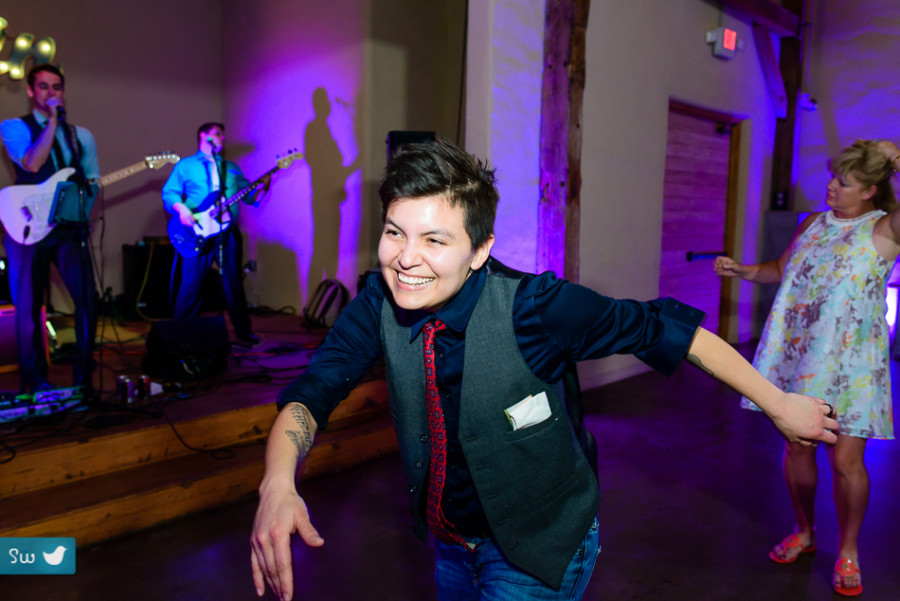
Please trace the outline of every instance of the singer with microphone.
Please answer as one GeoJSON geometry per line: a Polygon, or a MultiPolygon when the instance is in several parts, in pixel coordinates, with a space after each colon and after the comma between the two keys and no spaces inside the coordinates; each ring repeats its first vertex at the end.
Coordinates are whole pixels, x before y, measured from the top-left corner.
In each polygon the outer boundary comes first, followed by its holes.
{"type": "MultiPolygon", "coordinates": [[[[21,387],[23,391],[37,392],[53,387],[47,379],[47,365],[42,307],[48,286],[51,263],[56,265],[75,307],[77,357],[74,362],[73,386],[89,386],[93,365],[93,348],[98,298],[90,264],[82,261],[78,225],[60,224],[41,240],[31,244],[19,244],[8,235],[4,242],[9,262],[10,291],[16,310],[15,314],[21,387]]],[[[68,124],[65,117],[65,77],[58,68],[49,64],[39,64],[32,67],[27,76],[26,90],[32,106],[30,114],[0,122],[3,143],[15,170],[15,184],[39,184],[53,176],[57,171],[70,166],[85,180],[98,179],[100,175],[94,136],[85,128],[68,124]]]]}
{"type": "MultiPolygon", "coordinates": [[[[225,303],[232,325],[237,343],[244,346],[253,346],[261,341],[252,331],[242,279],[242,237],[237,224],[239,202],[222,211],[218,225],[222,231],[209,237],[197,256],[189,257],[178,255],[172,273],[180,265],[181,276],[172,316],[177,319],[196,317],[200,312],[203,299],[202,285],[205,275],[214,263],[218,265],[225,303]]],[[[210,122],[201,125],[197,131],[198,152],[182,159],[174,167],[162,190],[163,205],[169,214],[178,216],[182,224],[194,228],[198,223],[198,209],[224,200],[251,185],[235,162],[224,160],[221,155],[225,139],[225,128],[222,123],[210,122]]],[[[241,199],[246,203],[254,205],[259,189],[241,199]]],[[[263,178],[261,185],[268,186],[268,180],[263,178]]]]}

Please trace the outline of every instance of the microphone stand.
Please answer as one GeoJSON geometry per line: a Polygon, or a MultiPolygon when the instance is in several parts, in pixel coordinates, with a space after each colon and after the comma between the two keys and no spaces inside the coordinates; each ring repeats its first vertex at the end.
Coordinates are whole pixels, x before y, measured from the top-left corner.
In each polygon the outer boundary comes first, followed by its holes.
{"type": "Polygon", "coordinates": [[[219,193],[216,200],[217,212],[217,219],[219,226],[219,231],[216,242],[216,255],[217,269],[219,276],[219,281],[221,292],[222,308],[220,312],[222,316],[227,308],[225,285],[224,252],[224,232],[222,228],[225,221],[224,215],[226,194],[226,184],[227,170],[225,161],[217,151],[215,145],[211,145],[213,158],[219,172],[219,193]]]}
{"type": "Polygon", "coordinates": [[[63,128],[64,137],[70,149],[72,160],[72,165],[75,169],[75,181],[78,194],[78,218],[76,222],[76,234],[79,245],[79,256],[81,271],[80,299],[72,299],[81,303],[83,317],[75,323],[76,332],[81,334],[80,338],[86,347],[86,353],[76,352],[75,364],[77,369],[80,362],[80,370],[83,381],[85,400],[92,400],[93,392],[91,363],[93,359],[93,334],[91,326],[93,310],[91,302],[92,295],[90,274],[92,267],[89,252],[88,240],[89,234],[89,217],[86,213],[86,198],[88,183],[81,160],[82,159],[74,128],[68,124],[63,109],[58,108],[58,125],[63,128]]]}

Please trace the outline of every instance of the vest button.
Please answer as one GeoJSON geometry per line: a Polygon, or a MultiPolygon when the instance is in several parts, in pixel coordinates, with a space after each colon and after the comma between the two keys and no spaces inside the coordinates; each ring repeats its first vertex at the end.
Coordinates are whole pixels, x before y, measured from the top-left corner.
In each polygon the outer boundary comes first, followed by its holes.
{"type": "Polygon", "coordinates": [[[429,441],[429,436],[426,434],[424,434],[420,436],[420,442],[422,442],[424,443],[429,441]]]}
{"type": "Polygon", "coordinates": [[[423,463],[421,460],[417,460],[415,464],[416,469],[417,468],[421,468],[423,467],[423,463]]]}
{"type": "Polygon", "coordinates": [[[414,485],[409,488],[409,492],[410,494],[414,494],[416,492],[417,488],[418,487],[414,485]]]}

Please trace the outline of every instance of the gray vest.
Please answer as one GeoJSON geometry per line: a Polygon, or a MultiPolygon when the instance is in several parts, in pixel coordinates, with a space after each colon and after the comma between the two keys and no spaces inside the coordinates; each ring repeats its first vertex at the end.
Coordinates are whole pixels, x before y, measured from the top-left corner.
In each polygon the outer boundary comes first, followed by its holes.
{"type": "MultiPolygon", "coordinates": [[[[554,387],[534,376],[517,347],[512,320],[513,299],[520,280],[490,273],[469,322],[466,333],[460,415],[459,438],[478,495],[497,543],[513,564],[551,586],[558,588],[566,569],[596,515],[599,503],[598,482],[576,437],[554,387]],[[545,392],[550,402],[551,417],[537,425],[514,431],[503,410],[528,396],[545,392]]],[[[410,343],[410,328],[399,325],[390,301],[385,299],[382,309],[381,330],[392,413],[397,432],[416,533],[425,540],[427,533],[424,505],[430,451],[429,432],[426,408],[422,333],[410,343]]]]}

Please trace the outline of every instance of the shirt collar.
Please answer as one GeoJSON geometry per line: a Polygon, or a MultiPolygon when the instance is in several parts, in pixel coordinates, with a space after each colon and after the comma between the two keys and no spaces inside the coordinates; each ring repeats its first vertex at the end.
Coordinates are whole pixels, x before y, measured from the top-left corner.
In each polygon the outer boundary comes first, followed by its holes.
{"type": "Polygon", "coordinates": [[[193,155],[200,160],[203,161],[214,162],[214,160],[212,156],[206,154],[199,150],[193,155]]]}
{"type": "Polygon", "coordinates": [[[486,269],[483,267],[469,276],[460,290],[450,301],[434,313],[425,311],[403,312],[399,317],[400,323],[410,323],[410,342],[416,337],[424,324],[433,318],[439,319],[450,329],[458,333],[464,332],[486,282],[486,269]]]}
{"type": "Polygon", "coordinates": [[[38,124],[43,127],[47,124],[49,118],[35,108],[32,109],[32,114],[38,124]]]}

